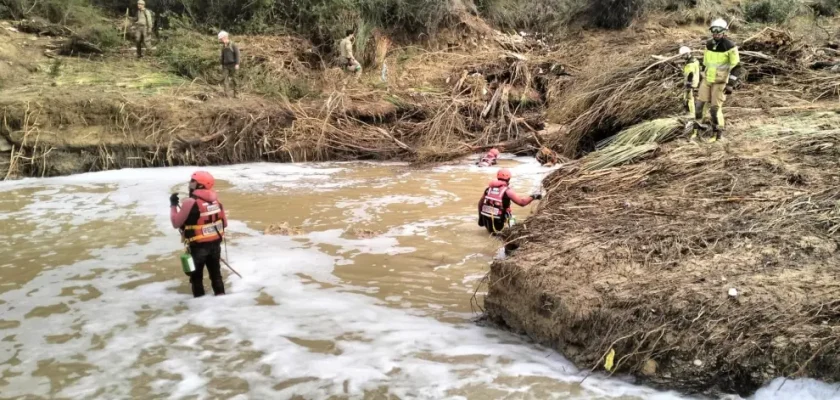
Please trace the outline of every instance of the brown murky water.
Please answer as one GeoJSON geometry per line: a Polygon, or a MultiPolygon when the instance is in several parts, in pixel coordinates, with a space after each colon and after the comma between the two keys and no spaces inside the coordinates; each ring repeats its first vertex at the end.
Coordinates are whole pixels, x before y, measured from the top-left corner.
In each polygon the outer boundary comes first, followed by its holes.
{"type": "MultiPolygon", "coordinates": [[[[493,171],[463,166],[414,171],[400,165],[370,164],[274,165],[254,164],[210,169],[219,180],[218,191],[231,219],[227,244],[228,258],[243,278],[225,272],[228,296],[193,299],[177,260],[180,249],[177,232],[168,225],[168,193],[184,190],[191,168],[113,171],[62,178],[0,183],[0,240],[6,243],[0,261],[0,398],[118,398],[263,399],[381,398],[666,399],[679,397],[597,375],[586,378],[557,354],[508,333],[475,325],[471,300],[481,280],[501,245],[475,224],[475,203],[493,171]],[[284,223],[301,231],[293,236],[262,234],[267,225],[284,223]]],[[[546,171],[532,162],[504,161],[514,172],[514,188],[524,194],[537,188],[546,171]]],[[[530,212],[527,208],[515,210],[520,220],[530,212]]]]}

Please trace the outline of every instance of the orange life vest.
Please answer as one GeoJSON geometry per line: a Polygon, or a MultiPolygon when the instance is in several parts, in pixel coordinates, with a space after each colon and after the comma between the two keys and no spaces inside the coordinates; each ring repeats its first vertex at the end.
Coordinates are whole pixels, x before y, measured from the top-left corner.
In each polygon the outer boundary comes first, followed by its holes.
{"type": "Polygon", "coordinates": [[[221,217],[222,205],[219,201],[208,202],[200,198],[196,198],[195,207],[197,207],[199,215],[197,219],[191,216],[187,220],[183,228],[185,241],[189,243],[201,243],[212,242],[223,239],[224,233],[224,222],[221,217]]]}

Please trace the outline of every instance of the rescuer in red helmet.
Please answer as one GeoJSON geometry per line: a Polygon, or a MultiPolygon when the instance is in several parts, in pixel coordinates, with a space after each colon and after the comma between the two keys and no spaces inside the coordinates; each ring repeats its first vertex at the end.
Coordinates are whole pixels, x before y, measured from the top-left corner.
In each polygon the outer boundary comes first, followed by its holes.
{"type": "Polygon", "coordinates": [[[479,226],[485,227],[489,233],[498,233],[507,226],[512,214],[510,206],[511,202],[523,207],[529,205],[533,200],[542,200],[542,195],[538,193],[525,198],[519,197],[513,190],[509,188],[509,184],[511,177],[511,172],[507,169],[503,168],[498,171],[496,180],[490,182],[479,202],[478,206],[479,218],[479,226]]]}
{"type": "Polygon", "coordinates": [[[178,210],[179,200],[177,193],[170,196],[171,210],[171,221],[173,226],[181,231],[194,263],[195,269],[190,276],[191,287],[194,297],[202,297],[205,293],[203,282],[203,270],[206,265],[213,291],[216,296],[225,294],[224,283],[221,272],[221,246],[227,221],[223,207],[214,189],[215,180],[211,174],[205,171],[198,171],[193,174],[189,183],[189,197],[182,202],[178,210]]]}
{"type": "Polygon", "coordinates": [[[497,148],[492,148],[476,163],[480,167],[486,167],[496,165],[500,152],[497,148]]]}

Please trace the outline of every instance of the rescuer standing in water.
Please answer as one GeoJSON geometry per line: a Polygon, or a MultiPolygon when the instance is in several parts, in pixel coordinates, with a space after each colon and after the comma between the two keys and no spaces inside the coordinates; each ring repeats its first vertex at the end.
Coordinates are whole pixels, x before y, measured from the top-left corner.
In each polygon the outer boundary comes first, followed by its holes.
{"type": "Polygon", "coordinates": [[[201,297],[206,293],[203,284],[203,272],[206,265],[213,291],[216,296],[225,294],[224,283],[221,272],[221,246],[227,221],[223,207],[214,189],[215,179],[209,172],[199,171],[193,174],[189,183],[189,197],[182,202],[178,210],[179,200],[177,193],[170,197],[170,214],[173,227],[181,231],[185,243],[193,260],[195,269],[189,276],[194,297],[201,297]]]}
{"type": "Polygon", "coordinates": [[[497,148],[492,148],[476,163],[480,167],[486,167],[496,165],[500,152],[497,148]]]}
{"type": "Polygon", "coordinates": [[[509,186],[511,176],[511,172],[507,169],[502,168],[497,173],[497,179],[490,182],[478,204],[479,220],[478,222],[479,226],[485,227],[489,233],[497,233],[503,230],[512,217],[512,213],[510,205],[511,202],[523,207],[528,205],[533,201],[542,199],[542,194],[534,194],[528,197],[524,198],[519,197],[509,186]]]}

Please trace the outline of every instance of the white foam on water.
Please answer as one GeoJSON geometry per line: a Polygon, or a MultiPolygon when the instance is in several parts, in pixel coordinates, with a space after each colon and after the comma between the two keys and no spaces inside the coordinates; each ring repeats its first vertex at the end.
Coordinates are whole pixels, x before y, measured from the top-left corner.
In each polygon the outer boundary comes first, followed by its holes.
{"type": "Polygon", "coordinates": [[[452,222],[452,218],[442,218],[444,219],[429,220],[406,224],[391,228],[381,236],[391,237],[410,236],[421,236],[428,237],[430,229],[447,226],[452,222]]]}
{"type": "Polygon", "coordinates": [[[768,385],[758,390],[750,399],[755,400],[827,400],[831,399],[835,400],[840,399],[840,384],[829,384],[811,379],[798,379],[794,380],[777,378],[768,385]]]}
{"type": "Polygon", "coordinates": [[[310,242],[314,244],[324,244],[336,246],[340,248],[339,253],[344,254],[350,253],[353,255],[361,253],[370,254],[385,254],[392,255],[408,253],[415,251],[413,247],[400,247],[398,242],[395,238],[380,236],[368,239],[348,239],[340,237],[345,230],[337,229],[323,231],[313,232],[306,235],[310,242]]]}
{"type": "Polygon", "coordinates": [[[371,196],[358,199],[346,200],[342,200],[335,203],[334,207],[342,209],[347,209],[345,220],[352,223],[368,222],[377,220],[377,215],[385,214],[387,206],[394,205],[424,205],[428,207],[433,207],[442,205],[446,199],[440,196],[388,195],[390,196],[375,197],[371,196]]]}
{"type": "MultiPolygon", "coordinates": [[[[452,392],[481,386],[512,394],[528,392],[531,383],[517,383],[530,376],[555,382],[557,393],[572,392],[554,397],[581,399],[626,397],[648,399],[676,399],[682,397],[598,375],[590,376],[575,390],[584,375],[554,352],[507,333],[469,323],[445,323],[425,315],[422,310],[389,307],[387,303],[401,301],[401,296],[390,296],[384,301],[358,292],[358,287],[342,284],[333,272],[356,254],[401,254],[414,250],[400,245],[395,236],[432,227],[423,222],[370,239],[342,239],[343,230],[313,232],[298,238],[261,234],[238,221],[231,221],[232,238],[228,243],[232,263],[245,278],[228,277],[228,296],[192,299],[175,256],[180,249],[177,232],[169,226],[167,195],[193,168],[116,171],[37,181],[0,183],[0,193],[12,187],[49,187],[60,192],[41,194],[45,203],[68,199],[61,190],[63,185],[114,184],[104,208],[84,209],[83,217],[73,216],[71,222],[109,221],[125,212],[154,219],[162,233],[146,242],[91,250],[89,259],[45,270],[20,288],[0,294],[2,319],[19,321],[21,325],[2,330],[3,337],[14,336],[12,340],[0,341],[0,359],[13,355],[18,363],[0,365],[8,385],[0,387],[4,396],[84,397],[108,399],[133,397],[134,381],[148,381],[146,397],[175,399],[194,396],[201,399],[227,392],[213,388],[213,384],[235,378],[247,381],[249,393],[236,398],[288,398],[297,394],[319,399],[334,395],[362,396],[365,391],[383,389],[399,397],[433,399],[453,397],[452,392]],[[50,378],[32,375],[43,362],[83,363],[92,365],[86,376],[67,381],[58,393],[51,393],[50,378]],[[102,294],[85,302],[76,297],[90,291],[74,290],[61,297],[62,289],[73,286],[91,286],[102,294]],[[43,317],[32,317],[32,310],[60,304],[68,311],[43,317]],[[63,343],[47,341],[48,335],[77,334],[63,343]],[[319,244],[339,247],[338,257],[319,250],[319,244]],[[168,279],[136,285],[125,284],[162,275],[168,279]],[[151,264],[154,275],[134,268],[138,263],[151,264]],[[278,305],[264,306],[256,300],[268,295],[278,305]],[[329,343],[312,348],[300,344],[300,340],[329,343]],[[293,379],[301,380],[276,391],[274,385],[293,379]]],[[[211,168],[216,176],[248,175],[249,182],[260,182],[278,171],[273,164],[211,168]]],[[[818,400],[828,385],[805,380],[787,382],[782,389],[794,394],[813,392],[818,400]]],[[[27,209],[27,216],[40,223],[52,217],[56,209],[43,205],[27,209]]],[[[86,195],[81,190],[69,203],[79,204],[86,195]]],[[[755,400],[776,399],[760,393],[755,400]]],[[[308,173],[294,168],[290,173],[308,173]]]]}

